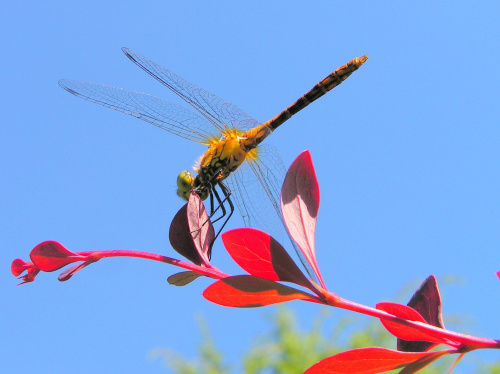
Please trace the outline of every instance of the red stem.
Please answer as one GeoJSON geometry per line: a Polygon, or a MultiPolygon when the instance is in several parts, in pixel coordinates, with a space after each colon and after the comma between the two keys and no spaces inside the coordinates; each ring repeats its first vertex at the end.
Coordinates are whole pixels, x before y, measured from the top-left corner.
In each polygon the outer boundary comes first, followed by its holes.
{"type": "MultiPolygon", "coordinates": [[[[420,322],[407,320],[403,318],[395,316],[384,311],[347,300],[325,290],[322,290],[321,294],[329,305],[378,318],[387,320],[409,326],[433,336],[449,339],[449,345],[465,351],[481,348],[493,348],[500,349],[500,341],[484,338],[480,338],[443,329],[435,326],[420,322]]],[[[231,276],[214,267],[206,267],[179,260],[161,255],[146,252],[125,250],[113,250],[111,251],[95,251],[79,252],[78,255],[94,257],[96,261],[102,258],[111,257],[134,257],[147,259],[169,264],[202,274],[213,279],[221,279],[231,276]]],[[[314,301],[324,303],[320,299],[314,301]]]]}
{"type": "Polygon", "coordinates": [[[110,251],[97,251],[79,252],[78,255],[90,255],[95,258],[98,259],[109,257],[134,257],[147,259],[177,266],[206,276],[215,279],[221,279],[231,276],[214,267],[208,267],[196,265],[189,262],[183,261],[168,257],[156,254],[146,252],[126,250],[112,250],[110,251]]]}
{"type": "Polygon", "coordinates": [[[445,338],[450,340],[449,345],[470,350],[481,348],[493,348],[500,349],[500,341],[486,338],[476,337],[447,330],[421,322],[407,320],[403,318],[395,316],[384,311],[353,302],[334,295],[332,305],[336,307],[379,318],[395,322],[412,327],[428,334],[429,335],[441,338],[445,338]]]}

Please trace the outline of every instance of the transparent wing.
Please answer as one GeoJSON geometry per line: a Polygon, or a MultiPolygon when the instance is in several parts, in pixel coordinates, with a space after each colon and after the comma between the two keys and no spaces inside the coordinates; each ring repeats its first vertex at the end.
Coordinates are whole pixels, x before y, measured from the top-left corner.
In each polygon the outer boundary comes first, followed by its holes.
{"type": "Polygon", "coordinates": [[[197,111],[222,132],[228,127],[233,127],[239,129],[246,130],[258,125],[258,122],[235,105],[225,101],[213,94],[189,82],[167,69],[157,64],[138,53],[126,48],[121,49],[129,59],[172,91],[196,109],[197,111]]]}
{"type": "Polygon", "coordinates": [[[260,229],[268,233],[283,244],[283,238],[288,237],[296,253],[311,279],[315,279],[314,274],[298,247],[287,232],[283,218],[279,201],[282,186],[286,173],[286,169],[280,156],[276,149],[265,143],[258,148],[258,158],[254,160],[248,159],[228,178],[227,183],[232,192],[231,196],[235,202],[244,220],[246,226],[260,229]]]}
{"type": "Polygon", "coordinates": [[[176,104],[148,94],[130,91],[120,88],[93,83],[64,79],[59,81],[59,85],[69,92],[84,99],[127,114],[145,121],[171,133],[199,143],[206,144],[209,138],[215,136],[221,137],[216,128],[205,118],[176,104]]]}
{"type": "Polygon", "coordinates": [[[246,227],[250,227],[257,228],[267,232],[279,241],[283,239],[284,235],[284,228],[281,221],[281,210],[279,204],[279,197],[286,170],[282,160],[275,148],[267,144],[259,146],[258,153],[258,158],[255,160],[247,159],[235,172],[231,173],[226,182],[232,193],[231,197],[235,203],[243,218],[246,227]]]}

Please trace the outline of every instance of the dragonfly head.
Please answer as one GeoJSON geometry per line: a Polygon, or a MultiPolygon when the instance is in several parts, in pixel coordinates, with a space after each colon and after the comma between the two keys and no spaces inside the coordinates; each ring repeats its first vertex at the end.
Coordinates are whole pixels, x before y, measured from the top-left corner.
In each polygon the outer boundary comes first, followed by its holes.
{"type": "Polygon", "coordinates": [[[192,190],[194,189],[194,182],[195,178],[193,176],[189,171],[185,170],[178,175],[177,180],[177,195],[186,201],[188,200],[192,190]]]}
{"type": "Polygon", "coordinates": [[[197,189],[195,183],[196,179],[190,172],[185,170],[180,173],[177,178],[177,195],[183,199],[183,200],[188,201],[189,198],[192,191],[196,189],[197,194],[198,194],[203,201],[209,196],[209,189],[203,188],[205,189],[197,189]]]}

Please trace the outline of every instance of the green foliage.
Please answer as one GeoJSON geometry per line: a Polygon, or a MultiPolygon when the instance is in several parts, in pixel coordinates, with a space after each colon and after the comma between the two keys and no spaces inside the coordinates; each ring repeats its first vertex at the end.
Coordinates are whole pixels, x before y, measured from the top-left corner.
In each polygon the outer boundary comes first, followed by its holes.
{"type": "MultiPolygon", "coordinates": [[[[202,335],[202,342],[198,348],[199,357],[189,360],[174,351],[166,349],[154,349],[149,356],[154,359],[162,358],[165,364],[176,374],[229,374],[242,372],[246,374],[301,374],[309,367],[324,358],[346,350],[363,347],[375,346],[395,349],[396,339],[387,332],[377,320],[352,317],[345,317],[336,322],[330,334],[325,334],[325,321],[329,315],[327,310],[323,310],[314,320],[312,328],[308,331],[300,331],[296,317],[292,311],[283,305],[279,305],[270,316],[272,328],[267,334],[258,338],[242,359],[242,369],[232,370],[230,365],[224,363],[223,355],[217,348],[211,337],[207,326],[204,320],[198,321],[202,335]]],[[[441,359],[419,372],[423,374],[431,374],[446,373],[452,364],[454,357],[441,359]]],[[[500,361],[491,364],[478,365],[473,372],[477,374],[481,373],[500,374],[500,361]]],[[[452,371],[457,374],[461,373],[459,367],[452,371]]],[[[388,373],[397,374],[397,370],[388,373]]]]}
{"type": "Polygon", "coordinates": [[[198,351],[199,357],[195,358],[194,360],[190,361],[177,352],[169,349],[161,348],[153,349],[150,353],[150,359],[156,359],[162,358],[166,366],[172,369],[174,373],[179,374],[227,374],[231,373],[230,366],[223,364],[223,355],[216,347],[211,336],[207,325],[204,319],[200,317],[198,323],[202,337],[202,342],[198,347],[198,351]]]}
{"type": "Polygon", "coordinates": [[[290,310],[281,305],[277,308],[277,312],[271,318],[273,325],[272,331],[266,336],[261,338],[245,356],[243,360],[244,372],[250,374],[265,373],[278,373],[289,374],[302,373],[310,366],[324,357],[330,355],[337,353],[339,349],[332,340],[330,343],[322,334],[321,329],[323,322],[323,317],[317,318],[314,322],[312,330],[305,333],[300,332],[298,326],[296,318],[290,310]]]}

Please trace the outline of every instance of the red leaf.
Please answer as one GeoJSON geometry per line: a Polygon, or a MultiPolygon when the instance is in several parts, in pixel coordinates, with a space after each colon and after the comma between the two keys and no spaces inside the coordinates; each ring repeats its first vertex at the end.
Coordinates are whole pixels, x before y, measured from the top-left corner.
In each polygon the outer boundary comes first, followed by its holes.
{"type": "Polygon", "coordinates": [[[28,263],[20,259],[15,259],[11,264],[11,273],[16,277],[20,275],[20,274],[34,266],[32,262],[28,263]]]}
{"type": "Polygon", "coordinates": [[[169,282],[167,283],[177,286],[184,286],[192,282],[199,277],[203,275],[194,272],[192,271],[186,271],[184,272],[180,272],[172,275],[168,277],[167,281],[169,282]]]}
{"type": "Polygon", "coordinates": [[[174,250],[195,264],[200,265],[204,262],[203,261],[194,243],[188,223],[187,212],[187,203],[176,214],[171,223],[169,231],[169,241],[174,250]]]}
{"type": "MultiPolygon", "coordinates": [[[[436,278],[431,275],[426,279],[415,293],[407,305],[420,313],[427,323],[445,329],[442,316],[442,304],[436,278]]],[[[399,350],[404,351],[421,352],[426,351],[435,345],[429,342],[421,341],[411,341],[403,340],[398,338],[397,346],[399,350]]]]}
{"type": "MultiPolygon", "coordinates": [[[[393,335],[401,339],[412,341],[423,341],[437,343],[442,343],[446,344],[447,340],[438,336],[432,336],[413,327],[408,326],[395,322],[384,319],[380,319],[385,328],[393,335]]],[[[393,303],[380,303],[376,305],[377,309],[385,311],[395,316],[403,318],[412,321],[427,323],[423,317],[418,312],[412,308],[404,305],[393,303]]]]}
{"type": "Polygon", "coordinates": [[[496,274],[499,279],[500,279],[500,272],[499,270],[496,274]]]}
{"type": "Polygon", "coordinates": [[[205,289],[203,296],[208,300],[212,302],[223,306],[248,308],[253,307],[259,307],[292,300],[313,298],[314,296],[287,286],[262,278],[246,275],[225,278],[214,283],[205,289]]]}
{"type": "Polygon", "coordinates": [[[13,275],[18,276],[26,271],[25,275],[18,278],[23,280],[23,282],[17,285],[25,284],[26,283],[33,282],[40,271],[41,270],[31,262],[27,263],[20,259],[17,259],[12,262],[11,267],[11,271],[13,275]]]}
{"type": "Polygon", "coordinates": [[[30,254],[30,257],[33,263],[41,270],[47,272],[51,272],[59,269],[69,264],[79,261],[83,261],[87,259],[87,257],[78,255],[68,250],[58,242],[52,241],[45,241],[34,247],[30,254]]]}
{"type": "Polygon", "coordinates": [[[308,280],[282,246],[268,234],[262,231],[250,228],[241,228],[226,232],[222,236],[222,240],[226,249],[236,263],[251,275],[275,281],[286,281],[295,283],[307,288],[314,290],[314,286],[308,280]]]}
{"type": "Polygon", "coordinates": [[[315,364],[305,371],[304,374],[372,374],[381,373],[402,367],[410,363],[432,354],[433,353],[415,353],[403,352],[375,347],[364,348],[349,350],[327,358],[315,364]]]}
{"type": "Polygon", "coordinates": [[[187,213],[188,223],[192,238],[197,251],[206,267],[211,265],[209,263],[211,247],[215,238],[215,234],[214,229],[201,199],[194,191],[190,195],[187,207],[187,213]]]}
{"type": "Polygon", "coordinates": [[[309,151],[304,151],[295,159],[287,173],[281,192],[281,207],[285,223],[290,235],[297,244],[305,258],[320,281],[323,284],[316,260],[315,245],[314,239],[317,216],[319,208],[320,195],[319,188],[309,151]]]}

